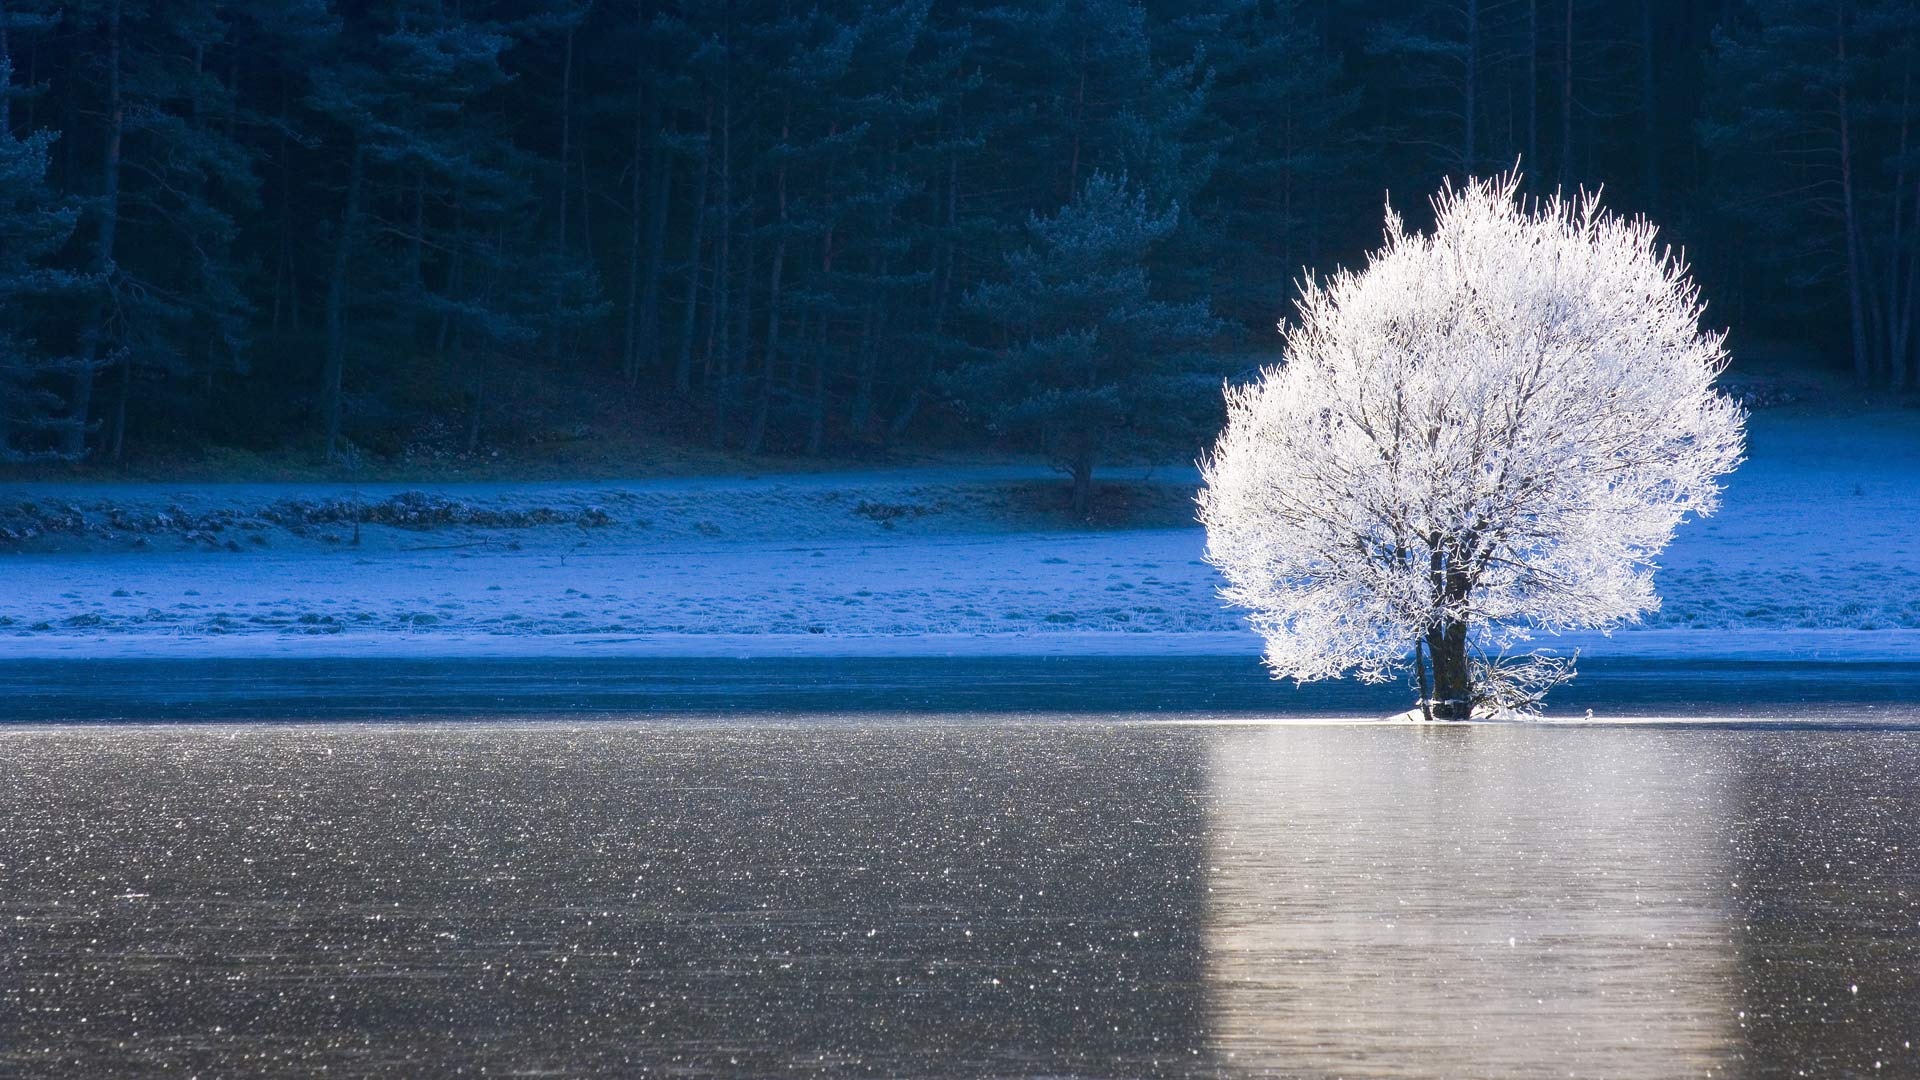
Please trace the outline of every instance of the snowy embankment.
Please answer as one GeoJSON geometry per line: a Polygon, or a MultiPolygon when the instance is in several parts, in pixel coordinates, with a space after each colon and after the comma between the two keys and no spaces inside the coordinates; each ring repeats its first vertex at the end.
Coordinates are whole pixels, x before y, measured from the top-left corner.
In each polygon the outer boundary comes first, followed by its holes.
{"type": "MultiPolygon", "coordinates": [[[[1218,602],[1199,527],[1181,524],[1196,477],[1191,469],[1117,472],[1136,527],[1078,527],[1047,507],[1058,480],[1039,468],[990,467],[594,484],[439,484],[417,497],[398,485],[0,485],[0,656],[619,654],[659,655],[1254,654],[1259,642],[1218,602]]],[[[1738,658],[1920,659],[1920,414],[1889,413],[1849,418],[1762,412],[1753,421],[1751,460],[1732,477],[1721,516],[1684,526],[1657,576],[1665,605],[1639,628],[1552,642],[1592,654],[1738,658]]]]}

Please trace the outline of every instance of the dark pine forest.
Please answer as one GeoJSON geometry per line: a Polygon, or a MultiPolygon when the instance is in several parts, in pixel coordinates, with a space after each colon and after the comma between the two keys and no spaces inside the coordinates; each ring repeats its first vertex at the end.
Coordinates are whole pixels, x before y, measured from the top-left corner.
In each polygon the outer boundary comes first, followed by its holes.
{"type": "Polygon", "coordinates": [[[1653,217],[1696,266],[1717,322],[1878,388],[1920,381],[1920,2],[1905,0],[1041,0],[983,4],[952,0],[2,0],[0,56],[0,456],[116,463],[185,447],[238,447],[339,463],[428,452],[456,457],[612,428],[735,453],[860,455],[931,440],[999,444],[1047,455],[1085,483],[1101,463],[1199,443],[1222,381],[1271,359],[1296,277],[1359,259],[1377,240],[1386,196],[1416,224],[1442,180],[1522,166],[1529,192],[1604,185],[1610,207],[1653,217]]]}

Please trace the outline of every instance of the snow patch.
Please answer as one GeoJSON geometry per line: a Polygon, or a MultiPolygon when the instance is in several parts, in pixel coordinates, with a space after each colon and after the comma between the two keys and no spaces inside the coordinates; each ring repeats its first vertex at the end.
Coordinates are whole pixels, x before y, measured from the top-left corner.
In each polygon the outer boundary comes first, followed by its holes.
{"type": "MultiPolygon", "coordinates": [[[[1260,640],[1218,599],[1219,575],[1201,559],[1206,539],[1198,526],[1094,530],[1072,524],[1021,501],[1039,485],[1062,484],[1044,469],[932,470],[601,485],[446,485],[433,491],[500,509],[603,507],[611,522],[500,527],[456,524],[424,529],[365,524],[360,546],[276,532],[238,552],[202,544],[91,542],[63,550],[0,551],[0,657],[204,655],[1256,655],[1260,640]],[[937,513],[858,512],[861,504],[942,506],[937,513]]],[[[1541,639],[1543,645],[1593,656],[1920,661],[1920,416],[1901,412],[1854,418],[1762,413],[1753,417],[1750,461],[1731,478],[1720,515],[1682,528],[1655,578],[1665,605],[1639,629],[1541,639]]],[[[113,501],[132,508],[176,503],[194,512],[339,497],[340,488],[321,485],[66,485],[0,486],[0,500],[113,501]]],[[[1177,509],[1198,484],[1192,469],[1136,476],[1177,509]]],[[[398,492],[368,487],[360,497],[381,500],[398,492]]]]}

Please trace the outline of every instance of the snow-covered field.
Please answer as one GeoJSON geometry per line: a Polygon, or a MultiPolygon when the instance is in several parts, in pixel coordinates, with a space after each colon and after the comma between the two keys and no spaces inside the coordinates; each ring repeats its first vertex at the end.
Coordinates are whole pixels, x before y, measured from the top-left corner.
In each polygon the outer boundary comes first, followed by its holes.
{"type": "MultiPolygon", "coordinates": [[[[1217,599],[1198,526],[1173,527],[1197,478],[1190,468],[1119,473],[1148,528],[1078,527],[1040,504],[1056,478],[1038,468],[977,467],[577,485],[446,484],[429,490],[480,521],[362,528],[330,521],[314,504],[333,498],[410,508],[395,486],[255,485],[0,485],[0,508],[73,509],[95,527],[0,545],[0,656],[664,653],[684,655],[1006,653],[1254,653],[1259,643],[1217,599]],[[194,527],[150,527],[156,514],[194,527]]],[[[1920,660],[1920,413],[1857,416],[1762,412],[1754,418],[1750,461],[1732,477],[1721,516],[1684,527],[1657,577],[1666,604],[1640,628],[1564,642],[1593,652],[1708,657],[1810,656],[1920,660]]]]}

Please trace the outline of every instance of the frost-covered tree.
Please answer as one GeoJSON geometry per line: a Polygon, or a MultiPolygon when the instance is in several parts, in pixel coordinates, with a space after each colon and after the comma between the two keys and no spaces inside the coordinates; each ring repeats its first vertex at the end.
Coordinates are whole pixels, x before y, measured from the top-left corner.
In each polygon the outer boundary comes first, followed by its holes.
{"type": "Polygon", "coordinates": [[[1205,463],[1199,513],[1209,532],[1209,558],[1227,577],[1226,599],[1250,610],[1274,675],[1307,681],[1351,672],[1370,682],[1415,669],[1428,715],[1439,720],[1529,706],[1568,669],[1533,655],[1514,665],[1496,658],[1537,631],[1614,627],[1656,607],[1651,563],[1685,515],[1715,510],[1721,477],[1742,459],[1744,413],[1711,385],[1726,363],[1722,334],[1701,332],[1702,302],[1683,262],[1656,243],[1653,225],[1604,213],[1594,195],[1523,202],[1516,173],[1441,193],[1432,234],[1411,234],[1390,209],[1385,244],[1364,268],[1303,284],[1298,321],[1283,327],[1287,363],[1227,393],[1228,425],[1205,463]]]}

